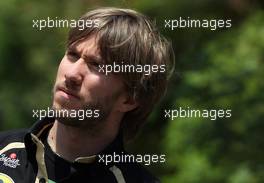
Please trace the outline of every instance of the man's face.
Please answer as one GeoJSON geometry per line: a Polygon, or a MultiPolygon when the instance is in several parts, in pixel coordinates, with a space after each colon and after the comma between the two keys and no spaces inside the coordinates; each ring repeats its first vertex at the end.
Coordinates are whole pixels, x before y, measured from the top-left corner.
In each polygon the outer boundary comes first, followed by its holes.
{"type": "MultiPolygon", "coordinates": [[[[119,98],[125,92],[122,80],[116,75],[111,74],[106,76],[103,72],[99,72],[99,64],[103,63],[95,38],[92,35],[92,37],[70,46],[67,50],[59,66],[53,92],[53,108],[57,110],[65,109],[68,110],[99,110],[99,120],[105,120],[113,110],[115,110],[118,104],[119,98]]],[[[84,126],[90,122],[96,120],[91,118],[82,121],[74,119],[70,120],[68,119],[64,120],[70,125],[77,126],[84,126]]]]}

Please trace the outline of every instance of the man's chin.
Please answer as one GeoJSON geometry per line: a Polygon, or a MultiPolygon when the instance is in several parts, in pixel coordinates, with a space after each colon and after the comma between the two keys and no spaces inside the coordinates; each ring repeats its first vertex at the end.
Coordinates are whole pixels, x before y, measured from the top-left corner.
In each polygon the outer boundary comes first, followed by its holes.
{"type": "Polygon", "coordinates": [[[77,111],[83,108],[80,107],[82,106],[70,104],[64,103],[63,104],[57,103],[53,103],[52,109],[53,108],[55,110],[75,110],[77,111]]]}
{"type": "Polygon", "coordinates": [[[83,128],[84,124],[81,124],[77,118],[75,119],[73,118],[59,117],[57,118],[56,118],[58,122],[64,124],[64,125],[76,128],[83,128]]]}
{"type": "Polygon", "coordinates": [[[58,117],[60,118],[56,118],[58,122],[66,126],[76,128],[83,129],[81,130],[88,129],[93,129],[100,126],[102,123],[100,121],[93,119],[80,120],[79,118],[74,118],[58,117]]]}

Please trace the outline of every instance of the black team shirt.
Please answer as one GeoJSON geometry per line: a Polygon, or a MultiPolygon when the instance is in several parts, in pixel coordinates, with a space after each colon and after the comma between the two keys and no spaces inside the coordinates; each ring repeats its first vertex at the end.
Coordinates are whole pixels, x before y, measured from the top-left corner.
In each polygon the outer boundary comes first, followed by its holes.
{"type": "MultiPolygon", "coordinates": [[[[73,162],[66,161],[52,151],[47,141],[47,135],[55,120],[51,118],[44,118],[34,124],[32,128],[24,130],[16,130],[0,133],[0,183],[80,183],[158,183],[159,181],[148,172],[144,167],[137,163],[112,162],[106,165],[105,163],[99,161],[99,156],[97,155],[90,157],[79,158],[73,162]]],[[[124,152],[122,136],[120,133],[114,141],[99,154],[104,155],[116,153],[117,154],[123,154],[124,152]]]]}

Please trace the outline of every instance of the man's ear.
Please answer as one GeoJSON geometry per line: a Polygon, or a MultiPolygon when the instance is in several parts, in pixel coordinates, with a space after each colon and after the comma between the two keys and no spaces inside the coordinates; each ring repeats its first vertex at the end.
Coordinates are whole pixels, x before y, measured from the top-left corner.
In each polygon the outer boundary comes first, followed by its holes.
{"type": "Polygon", "coordinates": [[[126,95],[127,96],[123,96],[121,102],[119,109],[119,111],[124,113],[132,110],[138,107],[139,104],[138,103],[132,96],[126,95]]]}

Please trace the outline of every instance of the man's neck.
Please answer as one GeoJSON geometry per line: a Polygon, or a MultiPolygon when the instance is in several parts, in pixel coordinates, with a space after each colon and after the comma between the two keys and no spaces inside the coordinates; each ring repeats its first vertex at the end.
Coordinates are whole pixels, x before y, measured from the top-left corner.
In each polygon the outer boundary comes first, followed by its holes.
{"type": "Polygon", "coordinates": [[[109,130],[101,130],[96,133],[91,133],[90,129],[85,129],[69,126],[59,122],[55,120],[54,124],[50,131],[48,135],[48,141],[50,146],[52,150],[63,158],[69,161],[73,162],[76,158],[81,157],[85,157],[97,154],[107,147],[115,138],[118,132],[118,131],[109,133],[109,130]]]}

